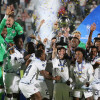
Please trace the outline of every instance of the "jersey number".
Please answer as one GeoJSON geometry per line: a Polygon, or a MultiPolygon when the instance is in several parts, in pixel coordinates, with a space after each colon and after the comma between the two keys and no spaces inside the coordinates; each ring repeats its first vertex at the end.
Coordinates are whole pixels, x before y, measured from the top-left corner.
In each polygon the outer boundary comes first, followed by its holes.
{"type": "Polygon", "coordinates": [[[31,70],[32,65],[28,66],[28,67],[25,72],[25,76],[27,76],[29,72],[30,68],[31,70]]]}
{"type": "Polygon", "coordinates": [[[45,93],[46,91],[46,95],[49,95],[49,92],[46,88],[45,93]]]}

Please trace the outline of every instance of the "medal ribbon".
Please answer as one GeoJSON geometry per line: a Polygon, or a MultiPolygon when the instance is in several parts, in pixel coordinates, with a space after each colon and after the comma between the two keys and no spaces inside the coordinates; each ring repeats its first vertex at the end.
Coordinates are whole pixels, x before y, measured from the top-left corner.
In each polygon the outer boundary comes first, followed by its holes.
{"type": "Polygon", "coordinates": [[[64,60],[63,64],[59,58],[60,65],[61,67],[61,71],[63,71],[63,68],[66,62],[65,60],[64,60]]]}
{"type": "Polygon", "coordinates": [[[84,61],[82,61],[81,66],[81,68],[79,68],[79,65],[77,61],[76,64],[78,68],[78,73],[80,77],[82,73],[82,69],[84,66],[83,67],[84,61]]]}

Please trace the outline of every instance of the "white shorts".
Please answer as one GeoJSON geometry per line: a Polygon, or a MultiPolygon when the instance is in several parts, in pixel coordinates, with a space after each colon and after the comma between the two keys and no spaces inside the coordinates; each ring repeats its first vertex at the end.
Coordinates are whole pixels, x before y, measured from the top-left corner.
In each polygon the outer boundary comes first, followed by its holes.
{"type": "Polygon", "coordinates": [[[100,84],[93,84],[92,88],[93,88],[94,100],[97,100],[100,96],[100,84]]]}
{"type": "Polygon", "coordinates": [[[84,94],[84,97],[87,98],[93,96],[93,94],[90,90],[90,92],[86,91],[82,90],[84,91],[80,90],[82,91],[74,91],[74,97],[81,98],[82,98],[82,94],[84,94]]]}
{"type": "Polygon", "coordinates": [[[14,93],[19,93],[19,88],[18,84],[19,86],[20,76],[18,76],[14,73],[5,73],[4,71],[3,76],[3,78],[5,90],[6,93],[11,93],[9,94],[14,93]]]}
{"type": "Polygon", "coordinates": [[[38,92],[39,92],[39,88],[37,88],[36,84],[28,84],[30,85],[23,83],[19,82],[19,87],[21,91],[26,98],[30,98],[31,96],[32,95],[38,92]]]}
{"type": "Polygon", "coordinates": [[[100,96],[100,91],[96,90],[94,92],[93,98],[94,96],[94,100],[98,100],[98,99],[100,96]]]}

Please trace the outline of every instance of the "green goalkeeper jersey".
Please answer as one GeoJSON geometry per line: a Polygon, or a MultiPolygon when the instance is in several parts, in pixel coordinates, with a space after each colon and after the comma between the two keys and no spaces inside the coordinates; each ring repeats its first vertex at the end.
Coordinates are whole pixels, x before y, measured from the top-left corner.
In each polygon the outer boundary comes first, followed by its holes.
{"type": "MultiPolygon", "coordinates": [[[[13,26],[11,28],[7,28],[7,35],[5,39],[7,42],[8,43],[13,43],[13,39],[16,35],[20,35],[23,34],[23,29],[20,25],[19,23],[15,22],[14,22],[13,26]]],[[[4,17],[0,25],[0,33],[1,33],[6,24],[6,20],[8,20],[4,17]]]]}
{"type": "Polygon", "coordinates": [[[4,61],[3,60],[3,57],[6,51],[6,45],[2,36],[0,34],[0,62],[4,61]]]}
{"type": "Polygon", "coordinates": [[[5,43],[5,41],[8,43],[14,43],[13,40],[14,37],[18,34],[19,35],[23,34],[23,28],[16,22],[14,22],[13,26],[11,28],[7,28],[7,35],[5,39],[4,41],[4,39],[1,35],[2,32],[6,24],[6,22],[7,18],[5,17],[4,17],[0,24],[0,62],[4,61],[3,60],[4,55],[6,51],[6,47],[7,47],[5,43]]]}
{"type": "Polygon", "coordinates": [[[2,20],[1,24],[0,25],[0,62],[4,61],[3,60],[3,57],[6,51],[6,45],[4,41],[4,39],[1,35],[1,34],[3,30],[5,25],[4,24],[6,20],[2,20]]]}

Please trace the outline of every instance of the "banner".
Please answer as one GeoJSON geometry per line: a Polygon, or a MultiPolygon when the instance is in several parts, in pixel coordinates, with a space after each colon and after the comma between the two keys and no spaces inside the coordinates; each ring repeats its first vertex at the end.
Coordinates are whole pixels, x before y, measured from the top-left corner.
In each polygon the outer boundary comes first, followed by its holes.
{"type": "Polygon", "coordinates": [[[94,38],[97,37],[97,34],[100,33],[100,5],[92,11],[84,20],[79,26],[77,29],[77,30],[81,32],[81,41],[85,43],[86,43],[89,35],[90,31],[91,24],[95,23],[96,25],[96,29],[93,33],[92,38],[92,42],[94,38]]]}

